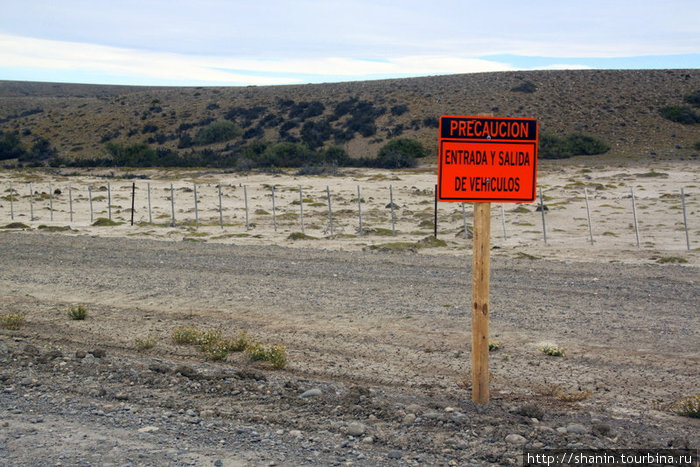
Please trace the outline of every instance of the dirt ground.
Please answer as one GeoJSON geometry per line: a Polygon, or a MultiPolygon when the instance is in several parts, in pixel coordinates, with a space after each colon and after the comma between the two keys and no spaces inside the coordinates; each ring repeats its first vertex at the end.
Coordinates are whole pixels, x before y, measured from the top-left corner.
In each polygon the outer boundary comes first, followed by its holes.
{"type": "MultiPolygon", "coordinates": [[[[0,464],[13,465],[520,465],[524,448],[699,448],[699,420],[677,415],[671,409],[676,402],[699,391],[700,334],[697,253],[676,246],[613,254],[615,245],[586,257],[585,234],[582,246],[546,248],[503,244],[492,253],[491,338],[501,345],[490,358],[492,401],[474,405],[469,394],[471,257],[468,248],[453,235],[447,247],[401,251],[368,248],[367,236],[348,239],[352,247],[331,247],[327,241],[290,242],[284,234],[229,238],[224,242],[185,242],[182,227],[177,235],[130,235],[123,225],[101,234],[83,220],[70,231],[0,230],[0,314],[19,313],[26,319],[20,330],[0,330],[0,464]],[[172,331],[181,326],[220,330],[229,337],[246,330],[256,341],[286,345],[288,364],[276,371],[234,352],[222,361],[210,361],[195,347],[173,343],[172,331]],[[649,264],[653,255],[684,257],[686,264],[649,264]],[[85,321],[71,320],[66,313],[77,304],[89,308],[85,321]],[[541,349],[545,344],[567,349],[564,357],[546,356],[541,349]],[[147,349],[142,343],[149,338],[155,345],[147,349]]],[[[405,240],[425,237],[424,231],[405,240]]]]}

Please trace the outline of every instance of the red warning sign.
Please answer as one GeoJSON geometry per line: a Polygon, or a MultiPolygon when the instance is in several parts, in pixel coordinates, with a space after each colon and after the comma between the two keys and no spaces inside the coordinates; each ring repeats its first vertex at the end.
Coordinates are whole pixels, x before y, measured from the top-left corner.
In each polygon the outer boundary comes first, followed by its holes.
{"type": "Polygon", "coordinates": [[[535,200],[536,192],[538,125],[535,119],[491,117],[444,116],[440,118],[438,164],[438,200],[443,201],[468,202],[531,202],[535,200]]]}

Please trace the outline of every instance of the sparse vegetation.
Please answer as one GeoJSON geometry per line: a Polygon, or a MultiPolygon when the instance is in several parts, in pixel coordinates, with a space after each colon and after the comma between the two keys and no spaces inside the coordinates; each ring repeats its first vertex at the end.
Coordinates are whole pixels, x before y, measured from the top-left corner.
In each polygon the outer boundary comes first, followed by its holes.
{"type": "Polygon", "coordinates": [[[489,352],[494,351],[496,351],[500,349],[502,345],[501,342],[494,340],[490,340],[488,346],[488,348],[489,352]]]}
{"type": "Polygon", "coordinates": [[[659,109],[659,113],[665,118],[673,122],[689,125],[700,123],[700,115],[691,108],[687,106],[666,106],[659,109]]]}
{"type": "Polygon", "coordinates": [[[672,407],[672,411],[677,414],[683,416],[694,418],[700,418],[700,393],[695,395],[684,398],[676,403],[672,407]]]}
{"type": "Polygon", "coordinates": [[[593,136],[580,134],[574,134],[563,137],[547,134],[540,135],[539,153],[539,157],[546,159],[558,159],[567,158],[579,155],[591,155],[604,154],[610,150],[610,146],[600,139],[593,136]]]}
{"type": "Polygon", "coordinates": [[[672,256],[668,257],[665,257],[659,258],[656,262],[660,264],[677,264],[688,263],[688,260],[682,257],[672,256]]]}
{"type": "Polygon", "coordinates": [[[19,330],[25,322],[25,316],[20,313],[5,313],[0,316],[0,324],[4,329],[11,330],[19,330]]]}
{"type": "Polygon", "coordinates": [[[31,227],[23,223],[19,222],[13,222],[9,224],[8,224],[1,228],[6,229],[30,229],[31,227]]]}
{"type": "Polygon", "coordinates": [[[151,334],[149,334],[143,337],[137,337],[134,341],[135,345],[138,350],[147,350],[153,348],[158,343],[158,338],[151,334]]]}
{"type": "Polygon", "coordinates": [[[87,306],[83,305],[76,305],[78,306],[73,306],[69,308],[68,315],[70,319],[75,320],[85,320],[87,316],[88,312],[87,306]]]}
{"type": "Polygon", "coordinates": [[[93,223],[92,226],[106,227],[117,226],[122,224],[124,223],[114,221],[107,218],[102,217],[98,217],[93,223]]]}
{"type": "Polygon", "coordinates": [[[287,353],[285,345],[275,344],[264,344],[254,343],[245,349],[246,355],[253,361],[268,363],[273,369],[281,369],[285,367],[287,363],[287,353]]]}
{"type": "Polygon", "coordinates": [[[555,345],[547,344],[540,347],[539,348],[541,352],[548,356],[561,357],[565,356],[566,353],[566,349],[555,345]]]}

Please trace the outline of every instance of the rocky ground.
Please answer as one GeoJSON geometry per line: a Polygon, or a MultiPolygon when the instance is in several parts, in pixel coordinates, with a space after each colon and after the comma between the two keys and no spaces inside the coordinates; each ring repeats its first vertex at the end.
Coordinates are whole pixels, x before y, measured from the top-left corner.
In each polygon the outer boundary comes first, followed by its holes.
{"type": "Polygon", "coordinates": [[[683,397],[698,393],[699,336],[697,268],[677,265],[641,265],[493,258],[491,290],[491,335],[502,347],[490,355],[492,401],[482,406],[472,403],[469,390],[470,334],[468,311],[471,257],[327,251],[310,249],[41,234],[34,232],[0,232],[0,313],[22,313],[26,323],[18,330],[0,329],[0,463],[7,465],[503,465],[520,463],[523,448],[634,448],[699,447],[699,420],[675,415],[670,407],[683,397]],[[249,362],[240,352],[218,362],[207,361],[195,347],[174,344],[171,331],[183,325],[222,329],[228,336],[244,330],[262,342],[285,344],[289,363],[282,371],[249,362]],[[66,312],[77,303],[88,307],[87,320],[72,321],[66,312]],[[566,348],[565,357],[547,357],[539,348],[546,343],[566,348]],[[156,345],[146,350],[136,340],[150,337],[156,345]]]}

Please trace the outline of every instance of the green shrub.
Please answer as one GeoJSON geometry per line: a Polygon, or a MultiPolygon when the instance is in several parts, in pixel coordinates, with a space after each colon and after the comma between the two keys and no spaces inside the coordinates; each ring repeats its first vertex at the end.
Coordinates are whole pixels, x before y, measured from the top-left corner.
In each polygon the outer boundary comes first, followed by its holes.
{"type": "Polygon", "coordinates": [[[107,218],[101,217],[99,217],[93,222],[92,226],[117,226],[122,224],[122,223],[111,220],[107,218]]]}
{"type": "Polygon", "coordinates": [[[566,350],[563,348],[553,345],[544,345],[540,347],[540,349],[545,355],[558,357],[563,356],[565,356],[566,350]]]}
{"type": "Polygon", "coordinates": [[[693,418],[700,418],[700,394],[695,394],[697,395],[687,397],[673,405],[672,409],[676,414],[693,418]]]}
{"type": "Polygon", "coordinates": [[[247,347],[245,351],[250,360],[255,361],[259,361],[269,363],[272,368],[278,369],[285,368],[287,361],[286,347],[284,345],[274,344],[266,344],[254,343],[247,347]]]}
{"type": "Polygon", "coordinates": [[[68,312],[68,316],[73,320],[85,320],[87,316],[88,310],[86,306],[82,305],[70,307],[68,312]]]}
{"type": "Polygon", "coordinates": [[[19,313],[7,313],[0,315],[0,324],[4,329],[13,330],[19,330],[24,323],[25,319],[24,315],[19,313]]]}
{"type": "Polygon", "coordinates": [[[665,118],[676,123],[687,124],[693,124],[700,123],[700,115],[687,106],[667,106],[659,109],[660,114],[665,118]]]}
{"type": "Polygon", "coordinates": [[[512,88],[511,89],[512,92],[533,93],[537,90],[537,86],[533,83],[530,81],[526,81],[512,88]]]}
{"type": "Polygon", "coordinates": [[[195,136],[193,142],[197,145],[205,145],[228,141],[236,138],[242,136],[242,131],[240,127],[234,123],[229,121],[217,121],[219,122],[214,122],[199,130],[195,136]]]}
{"type": "Polygon", "coordinates": [[[540,136],[539,147],[539,157],[546,159],[557,159],[566,158],[578,155],[593,155],[606,153],[611,148],[608,144],[598,138],[591,136],[579,134],[574,134],[563,137],[548,134],[544,134],[540,136]]]}
{"type": "MultiPolygon", "coordinates": [[[[425,157],[429,154],[429,151],[424,147],[422,143],[416,140],[408,138],[398,138],[390,141],[381,147],[378,153],[378,157],[379,161],[392,160],[393,154],[398,153],[405,160],[412,160],[425,157]]],[[[415,161],[413,163],[415,166],[415,161]]]]}
{"type": "Polygon", "coordinates": [[[171,335],[174,342],[181,345],[192,345],[197,344],[202,332],[193,327],[189,326],[185,326],[183,327],[178,327],[173,330],[171,335]]]}
{"type": "Polygon", "coordinates": [[[150,349],[154,347],[158,341],[157,337],[149,334],[142,338],[135,338],[134,342],[137,349],[142,350],[146,350],[150,349]]]}
{"type": "Polygon", "coordinates": [[[684,101],[689,104],[695,107],[700,107],[700,90],[698,90],[686,96],[685,95],[684,101]]]}

